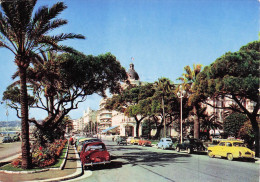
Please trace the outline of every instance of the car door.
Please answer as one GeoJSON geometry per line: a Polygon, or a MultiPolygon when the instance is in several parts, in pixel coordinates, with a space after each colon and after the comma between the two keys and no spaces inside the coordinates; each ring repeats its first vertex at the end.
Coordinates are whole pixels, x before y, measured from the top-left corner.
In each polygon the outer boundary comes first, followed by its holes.
{"type": "Polygon", "coordinates": [[[220,142],[216,147],[216,148],[214,152],[214,154],[220,156],[224,156],[225,154],[225,150],[224,152],[225,148],[225,142],[220,142]]]}
{"type": "Polygon", "coordinates": [[[225,142],[225,147],[223,147],[223,151],[221,156],[226,157],[228,153],[232,153],[232,143],[230,142],[225,142]]]}
{"type": "Polygon", "coordinates": [[[185,151],[190,144],[190,140],[186,139],[186,141],[185,139],[182,145],[182,146],[185,151]]]}

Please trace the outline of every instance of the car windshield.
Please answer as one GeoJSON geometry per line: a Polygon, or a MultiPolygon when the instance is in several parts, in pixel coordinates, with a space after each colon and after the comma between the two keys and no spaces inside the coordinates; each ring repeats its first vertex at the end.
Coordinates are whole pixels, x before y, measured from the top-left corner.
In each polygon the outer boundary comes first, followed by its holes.
{"type": "Polygon", "coordinates": [[[238,147],[245,147],[245,144],[243,143],[238,142],[234,142],[233,145],[233,146],[238,147]]]}

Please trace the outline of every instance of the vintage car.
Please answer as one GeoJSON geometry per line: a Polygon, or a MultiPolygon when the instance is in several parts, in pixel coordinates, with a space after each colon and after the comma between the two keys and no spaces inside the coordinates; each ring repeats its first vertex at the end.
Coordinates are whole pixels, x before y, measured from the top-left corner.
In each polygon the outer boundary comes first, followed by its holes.
{"type": "Polygon", "coordinates": [[[128,144],[130,144],[131,140],[135,137],[130,137],[132,136],[128,137],[126,141],[127,141],[128,144]]]}
{"type": "Polygon", "coordinates": [[[181,143],[179,142],[176,146],[176,151],[179,152],[182,150],[186,150],[188,154],[190,154],[194,152],[194,151],[198,152],[201,151],[205,151],[206,149],[203,144],[203,142],[197,139],[187,138],[189,139],[183,139],[185,140],[181,143]]]}
{"type": "Polygon", "coordinates": [[[12,138],[8,136],[6,136],[2,139],[2,143],[8,143],[13,142],[12,138]]]}
{"type": "Polygon", "coordinates": [[[131,139],[130,144],[137,145],[138,145],[140,139],[137,137],[135,137],[131,139]]]}
{"type": "Polygon", "coordinates": [[[11,140],[15,141],[13,142],[20,141],[20,137],[16,135],[12,137],[14,138],[11,140]]]}
{"type": "Polygon", "coordinates": [[[127,145],[127,140],[126,142],[127,138],[124,136],[119,136],[121,137],[117,137],[115,141],[117,144],[118,145],[122,145],[120,144],[124,145],[127,145]]]}
{"type": "Polygon", "coordinates": [[[227,159],[231,161],[235,158],[244,158],[253,159],[255,156],[255,152],[251,151],[250,149],[246,148],[243,142],[242,141],[234,140],[227,140],[225,141],[221,141],[218,145],[210,147],[208,147],[208,156],[212,158],[216,156],[223,157],[227,157],[227,159]]]}
{"type": "Polygon", "coordinates": [[[80,158],[82,165],[86,167],[87,166],[91,166],[101,164],[107,164],[111,162],[110,154],[109,153],[106,148],[105,144],[102,142],[95,142],[91,143],[88,143],[84,144],[83,148],[80,154],[80,158]]]}
{"type": "Polygon", "coordinates": [[[101,140],[97,138],[82,138],[80,139],[79,140],[77,145],[76,143],[77,149],[78,150],[76,151],[81,152],[82,149],[84,144],[86,143],[97,142],[101,142],[101,140]]]}
{"type": "Polygon", "coordinates": [[[140,138],[138,145],[143,146],[151,146],[151,141],[147,140],[142,138],[141,140],[140,138]]]}
{"type": "Polygon", "coordinates": [[[173,143],[171,139],[172,138],[161,138],[159,142],[157,144],[157,148],[168,149],[172,149],[173,147],[173,143]]]}

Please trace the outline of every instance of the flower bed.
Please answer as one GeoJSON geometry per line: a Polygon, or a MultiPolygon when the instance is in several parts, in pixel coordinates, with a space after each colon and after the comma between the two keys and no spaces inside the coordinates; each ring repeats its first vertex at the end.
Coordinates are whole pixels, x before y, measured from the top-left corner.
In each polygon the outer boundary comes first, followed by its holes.
{"type": "MultiPolygon", "coordinates": [[[[65,146],[67,142],[67,140],[55,140],[55,142],[46,144],[45,148],[36,144],[32,147],[32,164],[34,168],[42,168],[50,166],[55,164],[62,153],[62,151],[65,146]]],[[[21,165],[21,159],[19,158],[10,163],[15,167],[20,167],[21,165]]]]}

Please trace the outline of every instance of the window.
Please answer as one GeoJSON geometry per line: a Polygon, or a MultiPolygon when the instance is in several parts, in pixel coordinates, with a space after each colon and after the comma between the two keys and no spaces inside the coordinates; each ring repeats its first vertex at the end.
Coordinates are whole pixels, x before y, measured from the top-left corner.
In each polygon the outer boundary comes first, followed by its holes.
{"type": "Polygon", "coordinates": [[[225,144],[226,143],[223,142],[219,143],[219,146],[225,146],[225,144]]]}
{"type": "Polygon", "coordinates": [[[226,145],[228,147],[232,147],[232,144],[229,142],[227,142],[226,145]]]}

